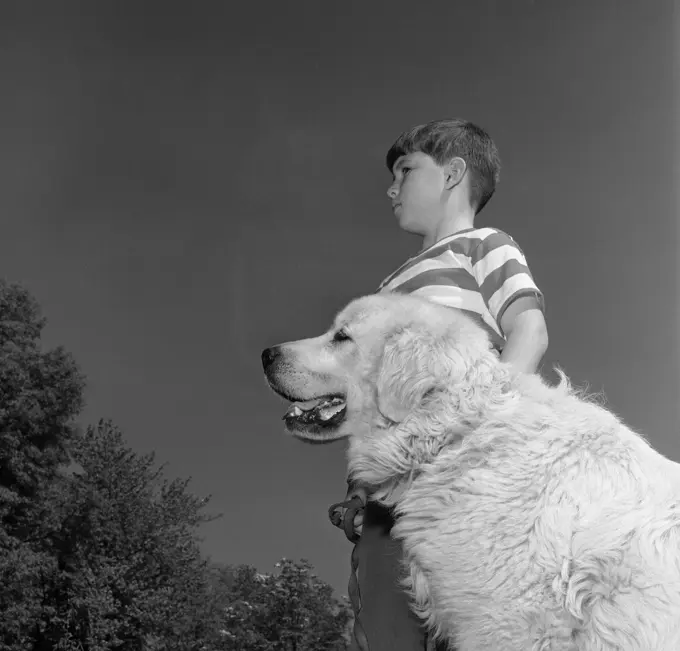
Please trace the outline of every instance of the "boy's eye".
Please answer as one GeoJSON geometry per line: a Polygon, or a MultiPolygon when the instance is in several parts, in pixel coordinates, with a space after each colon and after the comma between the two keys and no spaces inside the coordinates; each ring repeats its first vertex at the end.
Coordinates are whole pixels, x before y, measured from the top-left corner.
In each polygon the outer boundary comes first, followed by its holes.
{"type": "Polygon", "coordinates": [[[334,343],[335,342],[340,342],[347,341],[351,339],[347,332],[343,329],[339,329],[335,334],[333,338],[334,343]]]}

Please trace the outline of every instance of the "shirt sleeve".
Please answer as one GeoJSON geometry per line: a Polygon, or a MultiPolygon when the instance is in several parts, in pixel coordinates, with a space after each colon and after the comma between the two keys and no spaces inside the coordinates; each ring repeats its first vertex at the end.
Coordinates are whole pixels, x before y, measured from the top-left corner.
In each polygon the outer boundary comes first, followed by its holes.
{"type": "Polygon", "coordinates": [[[531,296],[536,298],[538,308],[545,312],[545,303],[543,294],[536,285],[523,252],[510,236],[500,231],[495,231],[482,240],[471,253],[472,272],[479,286],[483,299],[499,328],[502,317],[509,305],[520,297],[531,296]]]}

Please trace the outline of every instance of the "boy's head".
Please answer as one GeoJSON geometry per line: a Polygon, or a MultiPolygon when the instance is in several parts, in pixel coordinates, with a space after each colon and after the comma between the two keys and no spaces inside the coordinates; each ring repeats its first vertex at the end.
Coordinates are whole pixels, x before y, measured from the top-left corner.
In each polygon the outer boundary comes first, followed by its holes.
{"type": "Polygon", "coordinates": [[[387,153],[386,162],[388,168],[395,178],[388,192],[404,230],[412,230],[406,222],[439,219],[449,196],[453,192],[477,214],[481,211],[493,194],[499,179],[500,161],[497,149],[490,136],[480,127],[461,119],[445,119],[417,126],[399,136],[387,153]]]}

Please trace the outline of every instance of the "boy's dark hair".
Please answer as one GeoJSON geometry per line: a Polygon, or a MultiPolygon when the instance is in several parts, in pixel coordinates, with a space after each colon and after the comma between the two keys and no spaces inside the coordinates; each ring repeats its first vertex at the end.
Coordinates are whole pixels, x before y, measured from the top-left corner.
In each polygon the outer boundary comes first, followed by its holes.
{"type": "Polygon", "coordinates": [[[492,139],[483,129],[468,121],[461,119],[443,119],[417,126],[401,134],[386,154],[386,165],[391,173],[396,160],[406,154],[419,151],[432,157],[438,165],[444,165],[456,157],[460,157],[466,162],[470,179],[470,202],[476,214],[480,212],[494,193],[500,174],[500,160],[498,151],[492,139]]]}

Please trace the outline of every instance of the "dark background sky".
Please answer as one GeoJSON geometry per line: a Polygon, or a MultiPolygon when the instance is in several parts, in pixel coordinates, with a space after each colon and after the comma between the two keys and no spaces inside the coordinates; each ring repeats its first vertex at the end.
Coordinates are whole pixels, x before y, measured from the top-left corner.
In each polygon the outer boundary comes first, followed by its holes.
{"type": "Polygon", "coordinates": [[[370,291],[421,243],[397,230],[385,194],[390,177],[383,163],[385,151],[403,129],[433,119],[460,115],[486,126],[498,143],[504,163],[501,186],[478,222],[508,230],[522,246],[547,300],[551,344],[545,367],[559,363],[575,381],[606,392],[610,406],[666,454],[680,461],[678,313],[677,141],[672,3],[657,1],[378,2],[187,2],[3,3],[0,12],[1,120],[0,275],[25,284],[40,301],[48,318],[47,341],[72,350],[89,379],[84,423],[112,417],[138,452],[156,451],[171,475],[192,476],[195,492],[214,495],[213,508],[226,516],[205,529],[205,549],[220,561],[252,563],[268,571],[280,556],[307,557],[338,590],[345,591],[350,545],[326,520],[326,506],[344,496],[344,444],[312,448],[283,436],[280,418],[286,406],[265,388],[258,356],[263,346],[320,333],[348,299],[370,291]]]}

